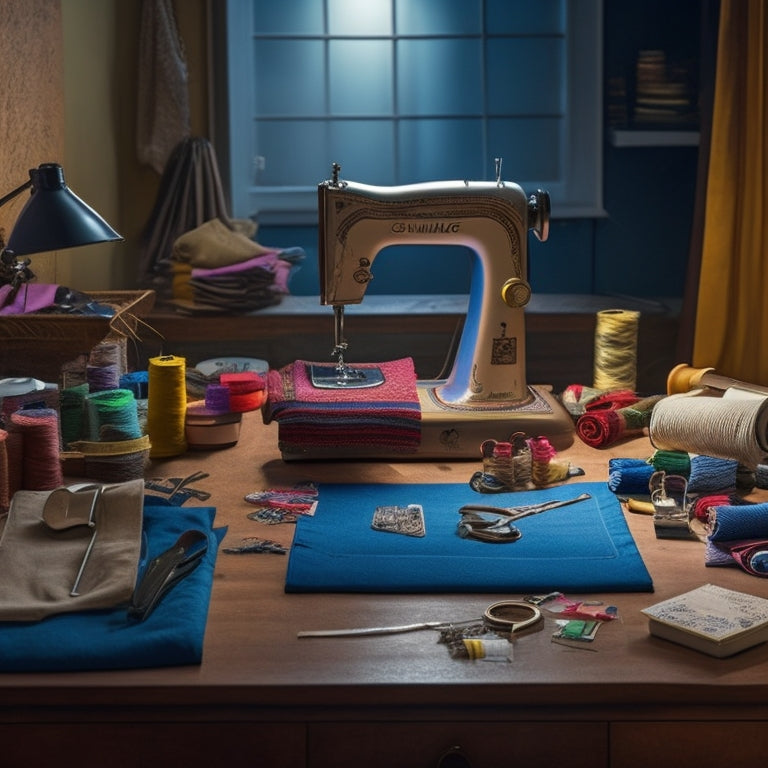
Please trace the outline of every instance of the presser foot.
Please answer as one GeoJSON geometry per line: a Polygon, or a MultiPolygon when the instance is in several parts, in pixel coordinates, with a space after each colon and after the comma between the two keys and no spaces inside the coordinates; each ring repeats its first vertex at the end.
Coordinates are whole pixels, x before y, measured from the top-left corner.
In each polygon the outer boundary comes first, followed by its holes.
{"type": "Polygon", "coordinates": [[[309,366],[310,380],[314,387],[324,389],[347,389],[376,387],[384,383],[385,379],[381,369],[375,367],[369,368],[358,368],[344,364],[313,364],[309,366]]]}

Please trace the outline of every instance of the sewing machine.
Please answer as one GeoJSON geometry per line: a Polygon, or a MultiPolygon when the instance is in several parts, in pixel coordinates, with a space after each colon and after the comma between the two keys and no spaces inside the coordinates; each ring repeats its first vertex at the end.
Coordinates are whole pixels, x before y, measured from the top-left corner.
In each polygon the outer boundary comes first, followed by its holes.
{"type": "MultiPolygon", "coordinates": [[[[451,372],[445,380],[421,380],[417,385],[422,414],[421,449],[412,458],[478,458],[481,443],[490,437],[504,442],[515,432],[547,437],[558,451],[573,443],[573,420],[546,388],[527,385],[524,310],[532,292],[526,278],[528,228],[542,241],[548,238],[550,206],[548,193],[540,190],[527,198],[520,186],[498,179],[494,182],[446,181],[391,187],[376,187],[339,179],[340,167],[334,163],[332,178],[319,184],[319,262],[322,304],[333,306],[336,364],[312,366],[312,383],[319,388],[377,387],[382,378],[345,362],[344,305],[361,303],[371,278],[374,259],[383,247],[395,244],[448,244],[469,246],[475,253],[467,316],[451,372]]],[[[353,448],[347,456],[361,457],[360,447],[353,448]]]]}

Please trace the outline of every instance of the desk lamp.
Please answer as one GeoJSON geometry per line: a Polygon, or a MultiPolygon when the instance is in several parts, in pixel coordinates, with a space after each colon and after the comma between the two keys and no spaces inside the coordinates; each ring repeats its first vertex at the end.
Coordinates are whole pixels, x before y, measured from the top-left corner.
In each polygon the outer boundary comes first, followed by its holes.
{"type": "Polygon", "coordinates": [[[6,299],[6,303],[12,302],[22,284],[35,278],[29,267],[30,259],[19,260],[19,256],[123,239],[104,219],[67,187],[61,165],[47,162],[29,171],[29,180],[0,199],[0,208],[26,190],[31,188],[31,194],[18,217],[10,236],[6,248],[0,236],[0,285],[9,284],[13,287],[6,299]]]}

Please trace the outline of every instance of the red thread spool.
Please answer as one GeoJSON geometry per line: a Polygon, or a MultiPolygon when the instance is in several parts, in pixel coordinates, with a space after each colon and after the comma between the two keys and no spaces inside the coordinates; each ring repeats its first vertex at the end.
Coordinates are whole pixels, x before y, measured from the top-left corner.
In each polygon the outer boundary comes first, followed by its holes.
{"type": "Polygon", "coordinates": [[[254,372],[220,374],[220,383],[228,388],[230,393],[230,411],[240,413],[259,409],[265,401],[266,397],[265,380],[254,372]]]}

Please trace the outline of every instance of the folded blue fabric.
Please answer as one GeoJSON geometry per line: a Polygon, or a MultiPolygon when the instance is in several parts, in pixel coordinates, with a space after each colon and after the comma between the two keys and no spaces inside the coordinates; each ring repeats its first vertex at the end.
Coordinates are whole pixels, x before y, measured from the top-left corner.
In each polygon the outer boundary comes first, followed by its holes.
{"type": "Polygon", "coordinates": [[[492,499],[479,495],[466,484],[331,484],[318,486],[319,503],[314,516],[299,518],[290,554],[285,585],[285,592],[430,593],[562,591],[583,592],[653,591],[652,581],[629,530],[618,500],[603,483],[576,483],[538,491],[494,494],[492,499]],[[543,512],[515,522],[523,537],[512,543],[491,543],[461,538],[457,533],[460,506],[471,503],[505,507],[572,498],[584,492],[592,494],[589,500],[543,512]],[[370,527],[376,506],[422,504],[426,528],[424,538],[377,531],[370,527]]]}
{"type": "Polygon", "coordinates": [[[147,540],[147,561],[152,559],[173,545],[182,533],[193,528],[209,533],[208,550],[199,566],[171,589],[144,622],[128,620],[127,605],[110,610],[55,615],[35,623],[8,622],[0,624],[0,672],[71,671],[120,669],[200,664],[213,576],[219,544],[227,529],[212,527],[216,509],[209,507],[176,507],[153,498],[145,500],[144,529],[147,540]]]}
{"type": "Polygon", "coordinates": [[[768,538],[768,503],[757,503],[755,504],[717,506],[713,508],[714,520],[709,538],[713,541],[726,541],[768,538]]]}

